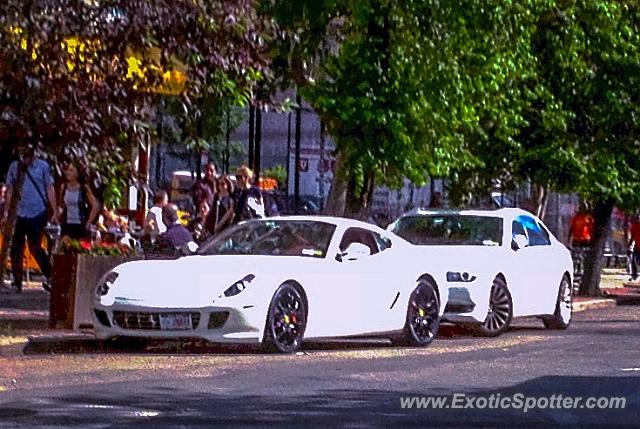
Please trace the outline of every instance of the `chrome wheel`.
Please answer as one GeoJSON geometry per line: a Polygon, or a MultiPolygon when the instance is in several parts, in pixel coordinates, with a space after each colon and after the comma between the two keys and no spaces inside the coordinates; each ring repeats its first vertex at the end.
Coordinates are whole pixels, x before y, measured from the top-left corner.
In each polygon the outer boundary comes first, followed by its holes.
{"type": "Polygon", "coordinates": [[[484,336],[498,336],[508,329],[512,318],[513,309],[511,296],[506,284],[502,278],[495,277],[491,291],[488,313],[483,323],[477,328],[484,336]]]}
{"type": "Polygon", "coordinates": [[[551,329],[566,329],[570,324],[572,317],[572,301],[573,295],[571,286],[567,277],[564,276],[560,284],[554,315],[542,318],[546,328],[551,329]]]}
{"type": "Polygon", "coordinates": [[[265,348],[269,351],[274,351],[284,353],[291,353],[297,351],[301,346],[302,341],[306,324],[306,310],[304,301],[298,289],[290,285],[284,284],[275,293],[270,306],[266,324],[264,343],[265,348]]]}

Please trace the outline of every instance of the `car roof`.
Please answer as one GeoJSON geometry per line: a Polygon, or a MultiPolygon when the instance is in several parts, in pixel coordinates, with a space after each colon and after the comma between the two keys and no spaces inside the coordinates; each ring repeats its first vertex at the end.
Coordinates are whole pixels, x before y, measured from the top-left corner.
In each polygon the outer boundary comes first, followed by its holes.
{"type": "Polygon", "coordinates": [[[466,210],[427,208],[418,208],[402,214],[400,217],[428,215],[457,215],[480,216],[511,218],[520,215],[528,215],[534,217],[536,216],[520,208],[481,209],[474,209],[466,210]]]}
{"type": "Polygon", "coordinates": [[[258,220],[292,220],[315,221],[319,222],[330,223],[340,227],[358,227],[367,228],[380,233],[386,233],[388,232],[376,225],[355,219],[331,216],[319,215],[313,215],[309,216],[301,215],[286,215],[282,216],[274,216],[258,220]]]}

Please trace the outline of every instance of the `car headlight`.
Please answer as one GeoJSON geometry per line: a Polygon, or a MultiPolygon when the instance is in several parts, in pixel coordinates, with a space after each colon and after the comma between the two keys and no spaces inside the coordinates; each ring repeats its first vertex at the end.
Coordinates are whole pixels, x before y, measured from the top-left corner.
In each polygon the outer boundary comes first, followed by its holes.
{"type": "Polygon", "coordinates": [[[477,277],[469,274],[468,272],[461,272],[463,273],[449,271],[446,275],[447,282],[462,282],[464,283],[473,282],[477,277]]]}
{"type": "Polygon", "coordinates": [[[223,293],[225,297],[229,297],[237,295],[247,288],[250,283],[256,276],[252,274],[249,274],[242,279],[238,281],[233,284],[228,288],[223,293]]]}
{"type": "Polygon", "coordinates": [[[95,294],[97,298],[107,295],[110,289],[115,281],[119,275],[117,272],[111,271],[102,278],[95,291],[95,294]]]}

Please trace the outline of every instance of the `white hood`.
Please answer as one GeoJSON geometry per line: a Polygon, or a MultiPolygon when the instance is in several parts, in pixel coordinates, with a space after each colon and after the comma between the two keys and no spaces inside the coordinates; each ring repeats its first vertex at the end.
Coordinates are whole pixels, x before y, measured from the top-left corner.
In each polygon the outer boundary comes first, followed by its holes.
{"type": "Polygon", "coordinates": [[[421,259],[427,262],[434,264],[447,270],[460,270],[464,271],[474,267],[479,267],[487,264],[488,262],[500,257],[499,253],[503,252],[503,248],[499,246],[476,246],[434,245],[428,246],[416,246],[421,255],[421,259]]]}
{"type": "Polygon", "coordinates": [[[200,307],[220,304],[225,299],[220,297],[226,289],[249,274],[253,274],[257,278],[251,283],[258,283],[261,278],[273,276],[282,271],[283,265],[291,262],[289,257],[249,256],[193,256],[172,260],[149,260],[128,262],[115,268],[114,272],[118,273],[118,277],[106,296],[102,300],[103,304],[118,303],[154,307],[200,307]]]}

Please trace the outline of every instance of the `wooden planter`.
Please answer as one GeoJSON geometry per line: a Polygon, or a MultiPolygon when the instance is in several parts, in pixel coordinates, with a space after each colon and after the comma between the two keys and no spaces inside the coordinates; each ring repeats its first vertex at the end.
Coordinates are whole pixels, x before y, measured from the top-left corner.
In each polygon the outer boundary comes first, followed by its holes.
{"type": "Polygon", "coordinates": [[[93,321],[91,313],[91,305],[95,288],[101,277],[116,266],[126,261],[141,258],[122,256],[97,256],[82,254],[64,254],[62,255],[54,255],[52,282],[52,289],[50,299],[49,328],[58,329],[71,329],[76,330],[93,328],[93,321]]]}

